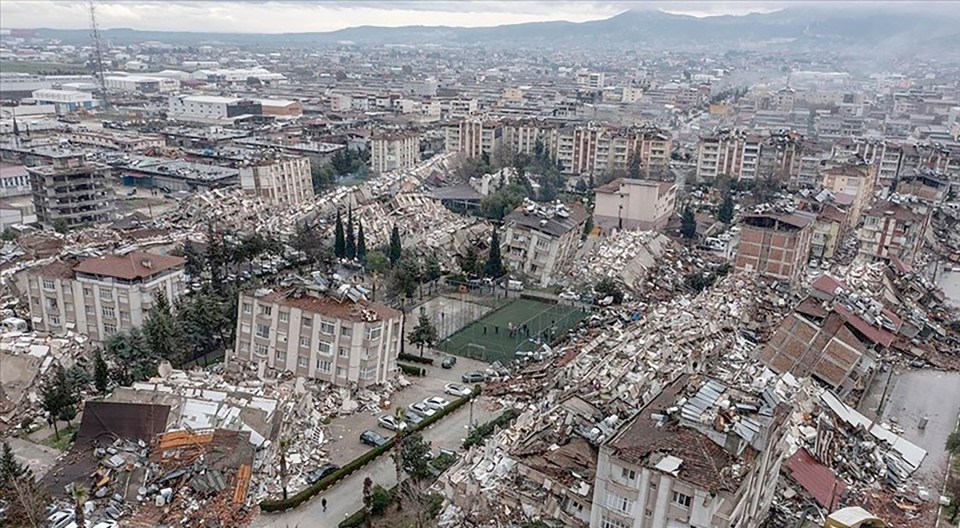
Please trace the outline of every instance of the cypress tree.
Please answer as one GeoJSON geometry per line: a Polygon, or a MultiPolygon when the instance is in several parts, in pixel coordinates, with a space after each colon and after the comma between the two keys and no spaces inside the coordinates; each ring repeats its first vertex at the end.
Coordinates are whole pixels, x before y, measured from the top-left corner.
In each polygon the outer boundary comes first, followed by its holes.
{"type": "Polygon", "coordinates": [[[401,242],[398,227],[394,224],[391,235],[388,257],[392,266],[398,262],[401,256],[402,252],[401,242]]]}
{"type": "Polygon", "coordinates": [[[344,229],[340,212],[338,208],[336,217],[335,232],[334,251],[336,258],[344,258],[345,254],[345,248],[344,229]]]}
{"type": "Polygon", "coordinates": [[[363,229],[362,223],[358,218],[358,226],[356,246],[356,258],[361,262],[365,262],[366,258],[366,250],[365,237],[363,229]]]}
{"type": "Polygon", "coordinates": [[[352,217],[352,208],[348,210],[348,218],[345,236],[345,257],[351,260],[356,257],[355,235],[352,217]]]}
{"type": "Polygon", "coordinates": [[[491,237],[490,247],[487,261],[484,270],[484,277],[497,278],[502,277],[505,273],[500,248],[499,237],[498,233],[494,230],[491,237]]]}

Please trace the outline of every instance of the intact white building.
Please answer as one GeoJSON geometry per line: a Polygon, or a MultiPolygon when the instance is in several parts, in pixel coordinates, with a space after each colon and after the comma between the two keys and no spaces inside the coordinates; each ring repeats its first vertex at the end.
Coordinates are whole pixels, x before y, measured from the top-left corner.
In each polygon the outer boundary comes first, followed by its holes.
{"type": "Polygon", "coordinates": [[[105,85],[108,90],[122,92],[136,92],[144,94],[161,93],[168,93],[178,91],[180,86],[180,81],[174,78],[136,75],[127,75],[125,76],[111,76],[103,78],[105,85]]]}
{"type": "Polygon", "coordinates": [[[50,90],[37,90],[32,93],[32,97],[39,105],[52,104],[55,106],[58,113],[74,112],[80,109],[91,109],[97,106],[92,94],[86,92],[48,89],[50,90]]]}
{"type": "Polygon", "coordinates": [[[312,184],[311,168],[309,159],[305,157],[292,157],[267,160],[251,166],[240,168],[240,178],[241,186],[245,192],[259,196],[266,202],[281,204],[300,204],[312,201],[315,196],[312,184]]]}
{"type": "Polygon", "coordinates": [[[380,173],[410,168],[416,165],[419,158],[419,135],[415,132],[398,132],[375,135],[371,140],[371,169],[375,172],[380,173]]]}

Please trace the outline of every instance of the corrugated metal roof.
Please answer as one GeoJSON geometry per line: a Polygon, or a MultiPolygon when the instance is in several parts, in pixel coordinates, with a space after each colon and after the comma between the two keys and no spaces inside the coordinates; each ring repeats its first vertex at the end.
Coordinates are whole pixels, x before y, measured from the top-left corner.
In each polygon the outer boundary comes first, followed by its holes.
{"type": "Polygon", "coordinates": [[[822,506],[826,508],[832,508],[839,504],[839,500],[848,487],[846,483],[839,479],[832,470],[817,460],[804,449],[800,449],[787,460],[787,466],[790,472],[790,476],[808,492],[822,506]]]}

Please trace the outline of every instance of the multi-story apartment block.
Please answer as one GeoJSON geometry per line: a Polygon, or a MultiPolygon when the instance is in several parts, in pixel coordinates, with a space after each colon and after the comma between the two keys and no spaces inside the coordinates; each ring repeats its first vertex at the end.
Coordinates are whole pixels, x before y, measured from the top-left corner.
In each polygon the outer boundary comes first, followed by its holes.
{"type": "Polygon", "coordinates": [[[501,240],[502,254],[508,266],[512,271],[526,276],[543,286],[549,285],[554,274],[575,252],[587,218],[587,212],[580,204],[574,204],[569,207],[562,205],[542,205],[526,202],[504,218],[505,234],[501,240]]]}
{"type": "Polygon", "coordinates": [[[112,219],[114,193],[108,182],[110,167],[105,165],[86,162],[81,154],[51,157],[52,164],[26,168],[31,177],[31,189],[38,222],[47,227],[54,227],[62,225],[66,227],[104,222],[112,219]]]}
{"type": "Polygon", "coordinates": [[[416,165],[419,159],[420,149],[419,135],[412,131],[404,131],[375,134],[371,139],[370,147],[371,151],[371,167],[374,172],[380,173],[410,168],[416,165]]]}
{"type": "Polygon", "coordinates": [[[590,528],[654,528],[680,526],[703,528],[755,528],[761,525],[774,497],[779,470],[785,455],[784,444],[788,411],[788,405],[764,400],[760,395],[737,390],[707,378],[690,388],[692,377],[685,374],[666,387],[648,403],[614,436],[601,446],[597,464],[590,523],[590,528]]]}
{"type": "Polygon", "coordinates": [[[772,134],[763,140],[761,146],[758,171],[761,176],[784,184],[794,181],[800,173],[804,150],[810,147],[809,142],[805,142],[803,136],[795,132],[782,131],[772,134]]]}
{"type": "Polygon", "coordinates": [[[911,264],[922,248],[930,217],[925,205],[888,201],[880,201],[863,214],[863,224],[858,233],[860,244],[859,254],[872,258],[885,259],[895,256],[907,264],[911,264]]]}
{"type": "Polygon", "coordinates": [[[878,183],[882,186],[888,186],[897,178],[904,166],[904,152],[901,145],[894,142],[871,138],[843,138],[833,144],[831,158],[838,159],[853,156],[859,156],[866,164],[876,165],[878,183]]]}
{"type": "Polygon", "coordinates": [[[445,151],[450,152],[459,152],[471,158],[477,158],[484,154],[492,155],[499,151],[503,144],[503,127],[499,122],[477,118],[470,118],[445,126],[445,151]]]}
{"type": "Polygon", "coordinates": [[[240,167],[239,176],[242,189],[247,193],[260,197],[266,202],[277,204],[302,204],[312,201],[315,195],[312,182],[311,167],[309,159],[305,157],[278,157],[259,160],[248,166],[240,167]]]}
{"type": "Polygon", "coordinates": [[[554,148],[553,159],[562,166],[562,171],[567,174],[608,174],[617,171],[625,171],[633,160],[637,157],[643,176],[668,168],[672,146],[672,137],[668,132],[654,127],[632,127],[623,129],[593,123],[556,129],[555,140],[551,144],[554,148]]]}
{"type": "Polygon", "coordinates": [[[26,283],[22,289],[28,296],[31,316],[35,330],[56,333],[71,330],[88,335],[93,341],[105,341],[111,334],[142,326],[157,296],[162,293],[172,303],[184,289],[184,259],[173,256],[165,256],[142,252],[133,252],[123,255],[114,255],[67,261],[56,261],[24,273],[18,280],[26,283]]]}
{"type": "Polygon", "coordinates": [[[784,281],[794,282],[800,278],[804,270],[810,251],[815,214],[802,211],[751,214],[744,217],[741,223],[742,229],[734,268],[739,271],[756,272],[771,278],[784,281]]]}
{"type": "Polygon", "coordinates": [[[354,386],[362,387],[382,383],[391,378],[397,369],[396,362],[403,336],[403,312],[364,299],[362,295],[346,286],[336,291],[323,291],[310,285],[275,290],[259,290],[242,294],[239,299],[236,345],[228,358],[264,363],[271,368],[345,387],[354,386]]]}
{"type": "Polygon", "coordinates": [[[835,195],[842,194],[852,198],[850,205],[848,218],[849,224],[846,228],[852,228],[859,224],[862,212],[872,200],[877,181],[876,172],[878,164],[871,165],[858,161],[852,162],[843,161],[839,162],[828,162],[827,166],[822,172],[822,187],[835,195]]]}
{"type": "Polygon", "coordinates": [[[617,179],[600,187],[595,190],[594,224],[605,232],[614,229],[661,229],[666,226],[675,208],[677,189],[675,183],[667,182],[627,179],[617,179]]]}
{"type": "Polygon", "coordinates": [[[698,153],[697,166],[697,178],[702,181],[711,181],[724,174],[734,180],[755,180],[759,172],[759,161],[763,138],[737,130],[722,130],[716,135],[701,137],[698,153]]]}
{"type": "Polygon", "coordinates": [[[811,258],[833,259],[838,248],[845,238],[850,226],[849,217],[849,211],[834,204],[826,204],[821,207],[814,224],[810,252],[811,258]]]}

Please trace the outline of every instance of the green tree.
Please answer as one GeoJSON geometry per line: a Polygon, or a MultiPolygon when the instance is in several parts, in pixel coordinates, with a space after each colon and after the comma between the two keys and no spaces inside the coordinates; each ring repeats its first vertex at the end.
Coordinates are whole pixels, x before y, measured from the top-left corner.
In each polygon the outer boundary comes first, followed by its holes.
{"type": "Polygon", "coordinates": [[[195,244],[188,239],[184,244],[183,249],[184,256],[186,260],[185,267],[185,271],[192,279],[197,280],[201,279],[206,264],[204,254],[197,249],[195,244]]]}
{"type": "Polygon", "coordinates": [[[172,313],[171,307],[164,292],[160,290],[156,296],[153,307],[149,311],[142,329],[149,347],[155,356],[167,360],[176,365],[181,364],[184,360],[184,348],[181,338],[182,332],[177,320],[172,313]]]}
{"type": "Polygon", "coordinates": [[[420,356],[423,357],[424,346],[433,346],[438,340],[438,335],[437,330],[429,318],[426,314],[420,314],[417,325],[411,331],[408,337],[410,343],[418,346],[420,351],[420,356]]]}
{"type": "Polygon", "coordinates": [[[624,296],[622,289],[618,286],[614,280],[608,277],[605,277],[596,284],[594,288],[597,294],[597,299],[602,299],[608,296],[612,296],[614,304],[621,304],[624,296]]]}
{"type": "Polygon", "coordinates": [[[366,255],[366,269],[373,273],[384,273],[389,267],[389,260],[385,253],[379,249],[372,251],[366,255]]]}
{"type": "Polygon", "coordinates": [[[84,513],[85,504],[89,496],[88,489],[78,482],[73,482],[70,486],[70,496],[73,501],[74,511],[74,521],[78,527],[83,527],[87,526],[84,513]]]}
{"type": "Polygon", "coordinates": [[[480,213],[481,216],[495,220],[501,220],[523,202],[524,197],[533,197],[533,191],[527,178],[523,178],[522,181],[527,182],[527,186],[514,183],[508,185],[481,200],[480,213]]]}
{"type": "Polygon", "coordinates": [[[331,252],[329,247],[324,245],[314,228],[305,223],[297,223],[294,234],[290,241],[290,245],[297,251],[301,252],[310,263],[317,264],[327,262],[332,262],[336,254],[331,252]]]}
{"type": "Polygon", "coordinates": [[[344,229],[340,212],[338,208],[336,215],[335,226],[334,255],[335,254],[337,258],[345,258],[346,252],[344,229]]]}
{"type": "Polygon", "coordinates": [[[331,187],[336,183],[336,175],[334,169],[329,164],[321,166],[317,164],[311,163],[311,174],[312,186],[315,193],[319,194],[331,187]]]}
{"type": "Polygon", "coordinates": [[[41,405],[43,409],[48,415],[48,422],[52,424],[54,428],[56,438],[59,439],[59,432],[57,422],[60,417],[70,415],[69,408],[78,404],[78,399],[70,382],[65,370],[58,364],[54,373],[53,378],[44,385],[41,392],[41,405]]]}
{"type": "Polygon", "coordinates": [[[392,229],[389,248],[387,256],[388,256],[391,266],[395,266],[402,256],[402,249],[400,236],[398,228],[396,224],[394,224],[392,229]]]}
{"type": "Polygon", "coordinates": [[[0,485],[4,484],[9,479],[19,479],[27,473],[26,468],[19,464],[16,460],[8,443],[5,440],[2,444],[0,452],[0,485]]]}
{"type": "Polygon", "coordinates": [[[8,444],[4,441],[0,455],[0,504],[4,504],[6,508],[0,521],[1,526],[40,528],[45,526],[46,514],[46,509],[50,499],[39,486],[31,471],[16,461],[8,444]]]}
{"type": "Polygon", "coordinates": [[[363,228],[362,221],[358,218],[358,225],[356,247],[356,257],[359,262],[364,263],[366,260],[366,247],[365,236],[363,228]]]}
{"type": "Polygon", "coordinates": [[[102,351],[98,348],[95,353],[94,362],[94,381],[97,391],[102,394],[106,394],[108,386],[109,376],[108,367],[103,357],[102,351]]]}
{"type": "Polygon", "coordinates": [[[58,218],[53,222],[52,227],[57,233],[64,234],[69,230],[69,226],[66,220],[62,218],[58,218]]]}
{"type": "Polygon", "coordinates": [[[348,210],[348,218],[345,236],[345,256],[348,260],[352,260],[356,258],[356,247],[354,227],[352,213],[352,208],[348,210]]]}
{"type": "Polygon", "coordinates": [[[952,455],[956,456],[960,456],[960,431],[956,431],[949,434],[946,440],[945,445],[945,450],[952,455]]]}
{"type": "Polygon", "coordinates": [[[408,298],[412,298],[415,294],[419,283],[421,274],[419,264],[416,259],[409,256],[404,256],[392,267],[389,285],[390,291],[393,295],[402,295],[408,298]]]}
{"type": "Polygon", "coordinates": [[[628,174],[629,178],[634,179],[639,179],[641,175],[641,157],[638,151],[634,151],[630,156],[628,167],[628,174]]]}
{"type": "Polygon", "coordinates": [[[727,192],[719,209],[717,217],[718,221],[725,223],[729,223],[733,220],[734,214],[734,204],[731,192],[727,192]]]}
{"type": "Polygon", "coordinates": [[[680,231],[683,238],[692,239],[696,236],[696,231],[697,225],[694,213],[691,207],[688,205],[684,207],[681,217],[681,227],[680,231]]]}
{"type": "Polygon", "coordinates": [[[364,516],[364,523],[367,528],[372,527],[373,505],[373,481],[369,476],[364,479],[362,495],[364,516]]]}
{"type": "Polygon", "coordinates": [[[484,268],[484,276],[495,279],[501,277],[506,274],[501,254],[499,236],[495,229],[491,236],[490,246],[488,256],[484,268]]]}
{"type": "Polygon", "coordinates": [[[405,436],[401,453],[402,460],[404,469],[411,479],[418,481],[423,481],[432,477],[428,456],[431,452],[430,446],[424,440],[420,432],[415,432],[405,436]]]}
{"type": "Polygon", "coordinates": [[[425,257],[423,269],[423,282],[429,282],[437,279],[442,276],[442,271],[440,263],[436,256],[431,254],[425,257]]]}
{"type": "Polygon", "coordinates": [[[220,231],[216,231],[211,223],[208,223],[207,230],[207,242],[205,259],[209,273],[211,284],[216,288],[220,287],[225,283],[226,265],[228,261],[227,251],[224,241],[224,233],[220,231]]]}
{"type": "Polygon", "coordinates": [[[479,250],[475,244],[472,244],[467,247],[465,254],[457,256],[458,263],[463,273],[469,278],[477,277],[482,273],[484,268],[480,256],[479,250]]]}
{"type": "Polygon", "coordinates": [[[109,337],[106,343],[106,351],[113,359],[116,366],[112,377],[118,381],[119,385],[126,386],[135,381],[143,381],[157,374],[157,367],[159,360],[152,352],[140,328],[132,328],[128,333],[116,333],[109,337]]]}

